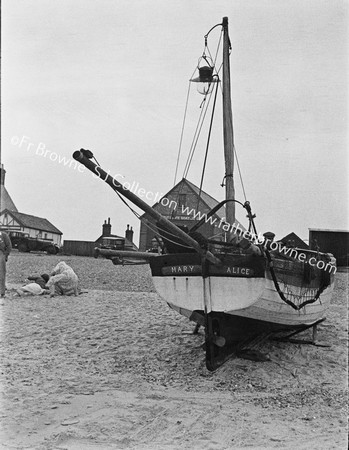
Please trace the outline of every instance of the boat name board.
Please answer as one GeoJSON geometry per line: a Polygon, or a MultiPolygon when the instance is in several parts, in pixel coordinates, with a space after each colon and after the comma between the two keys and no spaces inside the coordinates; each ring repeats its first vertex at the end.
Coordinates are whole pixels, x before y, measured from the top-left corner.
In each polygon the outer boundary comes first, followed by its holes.
{"type": "MultiPolygon", "coordinates": [[[[210,266],[209,271],[209,276],[228,276],[251,277],[254,275],[254,271],[252,268],[237,266],[210,266]]],[[[163,275],[202,275],[202,269],[201,265],[177,265],[175,266],[171,266],[163,267],[161,271],[163,275]]]]}

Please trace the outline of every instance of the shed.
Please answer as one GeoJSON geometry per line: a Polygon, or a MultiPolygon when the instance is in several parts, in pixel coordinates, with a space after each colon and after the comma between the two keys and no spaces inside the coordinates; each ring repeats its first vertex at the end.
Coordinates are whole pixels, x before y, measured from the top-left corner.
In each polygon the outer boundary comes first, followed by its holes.
{"type": "Polygon", "coordinates": [[[337,266],[349,266],[349,231],[345,230],[337,230],[325,229],[309,228],[309,240],[310,248],[314,250],[333,254],[337,261],[337,266]]]}

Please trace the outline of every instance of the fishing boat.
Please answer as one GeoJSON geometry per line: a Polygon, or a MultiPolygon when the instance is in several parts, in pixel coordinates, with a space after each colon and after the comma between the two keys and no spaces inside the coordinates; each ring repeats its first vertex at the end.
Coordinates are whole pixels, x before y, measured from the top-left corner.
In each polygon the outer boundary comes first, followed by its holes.
{"type": "MultiPolygon", "coordinates": [[[[228,18],[224,17],[221,23],[214,26],[205,36],[205,48],[197,66],[197,76],[191,77],[191,82],[199,84],[206,101],[213,96],[215,105],[218,92],[222,91],[223,127],[223,151],[225,166],[225,198],[189,230],[184,230],[150,206],[102,169],[90,150],[80,149],[72,156],[105,182],[118,194],[144,211],[154,220],[162,247],[160,254],[143,252],[140,256],[149,263],[154,284],[158,293],[171,308],[205,328],[206,367],[211,371],[215,370],[242,346],[284,330],[300,331],[315,326],[325,319],[330,302],[336,269],[335,260],[332,255],[314,251],[292,248],[281,248],[279,243],[257,233],[255,218],[248,201],[240,202],[235,198],[234,181],[234,158],[235,154],[230,83],[230,57],[231,49],[228,27],[228,18]],[[224,234],[220,240],[200,234],[200,227],[221,208],[224,210],[225,220],[222,227],[224,234]],[[222,30],[222,61],[220,65],[208,56],[207,43],[210,33],[218,27],[222,30]],[[249,221],[248,228],[242,230],[235,227],[235,204],[245,209],[249,221]]],[[[109,250],[108,257],[120,257],[123,253],[109,250]]]]}

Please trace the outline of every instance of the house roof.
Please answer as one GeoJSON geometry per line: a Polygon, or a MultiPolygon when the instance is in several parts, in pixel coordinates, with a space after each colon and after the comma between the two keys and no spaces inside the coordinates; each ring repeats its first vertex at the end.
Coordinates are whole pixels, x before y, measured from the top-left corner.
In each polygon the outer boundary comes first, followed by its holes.
{"type": "Polygon", "coordinates": [[[114,240],[112,239],[119,240],[124,240],[125,242],[125,246],[127,247],[131,247],[137,250],[138,250],[138,248],[135,244],[125,237],[120,236],[111,234],[107,236],[102,234],[95,242],[97,243],[103,239],[101,238],[109,239],[114,240]]]}
{"type": "Polygon", "coordinates": [[[109,235],[103,235],[103,234],[94,242],[96,242],[102,239],[102,238],[113,239],[121,239],[125,240],[126,239],[125,237],[111,234],[109,235]]]}
{"type": "MultiPolygon", "coordinates": [[[[198,197],[200,195],[203,202],[208,206],[210,210],[214,208],[219,202],[210,195],[205,192],[205,191],[201,190],[201,194],[199,188],[188,180],[186,179],[181,180],[184,181],[195,193],[198,197]]],[[[219,210],[218,210],[216,214],[220,217],[225,217],[225,208],[223,207],[219,210]]]]}
{"type": "Polygon", "coordinates": [[[1,185],[0,188],[0,212],[6,209],[7,209],[11,211],[18,211],[16,207],[7,190],[4,185],[1,185]]]}
{"type": "Polygon", "coordinates": [[[305,249],[309,249],[309,246],[298,236],[293,232],[291,232],[280,240],[281,241],[286,245],[291,245],[296,247],[305,249]]]}
{"type": "Polygon", "coordinates": [[[309,228],[309,231],[325,232],[342,233],[349,233],[349,230],[345,230],[331,229],[325,229],[313,228],[309,228]]]}
{"type": "MultiPolygon", "coordinates": [[[[195,193],[195,195],[199,196],[200,190],[199,188],[188,180],[184,178],[179,182],[165,194],[162,198],[168,197],[171,193],[177,189],[181,184],[187,184],[191,190],[195,193]]],[[[219,202],[211,196],[202,190],[201,193],[201,198],[203,202],[207,205],[210,210],[216,206],[219,202]]],[[[224,213],[222,213],[220,209],[216,214],[220,217],[224,217],[224,213]]],[[[160,201],[151,206],[154,208],[160,204],[161,198],[160,201]]],[[[141,217],[142,217],[148,213],[144,213],[141,217]]],[[[224,212],[224,208],[222,208],[223,210],[224,212]]]]}
{"type": "MultiPolygon", "coordinates": [[[[200,195],[202,202],[207,205],[208,209],[211,210],[219,203],[216,199],[202,190],[200,193],[200,188],[185,178],[180,181],[163,196],[167,197],[174,191],[182,184],[186,184],[198,197],[200,195]]],[[[226,216],[225,208],[224,206],[218,210],[215,214],[220,218],[225,218],[226,216]]],[[[236,218],[235,222],[243,229],[245,228],[236,218]]],[[[160,202],[158,202],[151,207],[155,208],[160,202]]],[[[144,213],[141,218],[147,214],[148,213],[144,213]]]]}
{"type": "Polygon", "coordinates": [[[12,216],[21,226],[42,231],[49,232],[62,235],[63,233],[46,219],[31,215],[18,212],[19,211],[12,211],[7,209],[1,212],[6,213],[12,216]]]}

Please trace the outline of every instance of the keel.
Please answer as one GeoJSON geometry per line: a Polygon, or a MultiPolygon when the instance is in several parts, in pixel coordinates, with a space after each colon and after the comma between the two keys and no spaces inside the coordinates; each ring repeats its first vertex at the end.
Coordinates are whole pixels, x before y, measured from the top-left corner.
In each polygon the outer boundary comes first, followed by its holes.
{"type": "Polygon", "coordinates": [[[206,368],[210,371],[215,371],[231,357],[235,355],[235,346],[229,345],[227,341],[221,334],[221,324],[219,318],[215,317],[215,313],[207,313],[205,319],[206,319],[205,330],[206,363],[206,368]]]}

